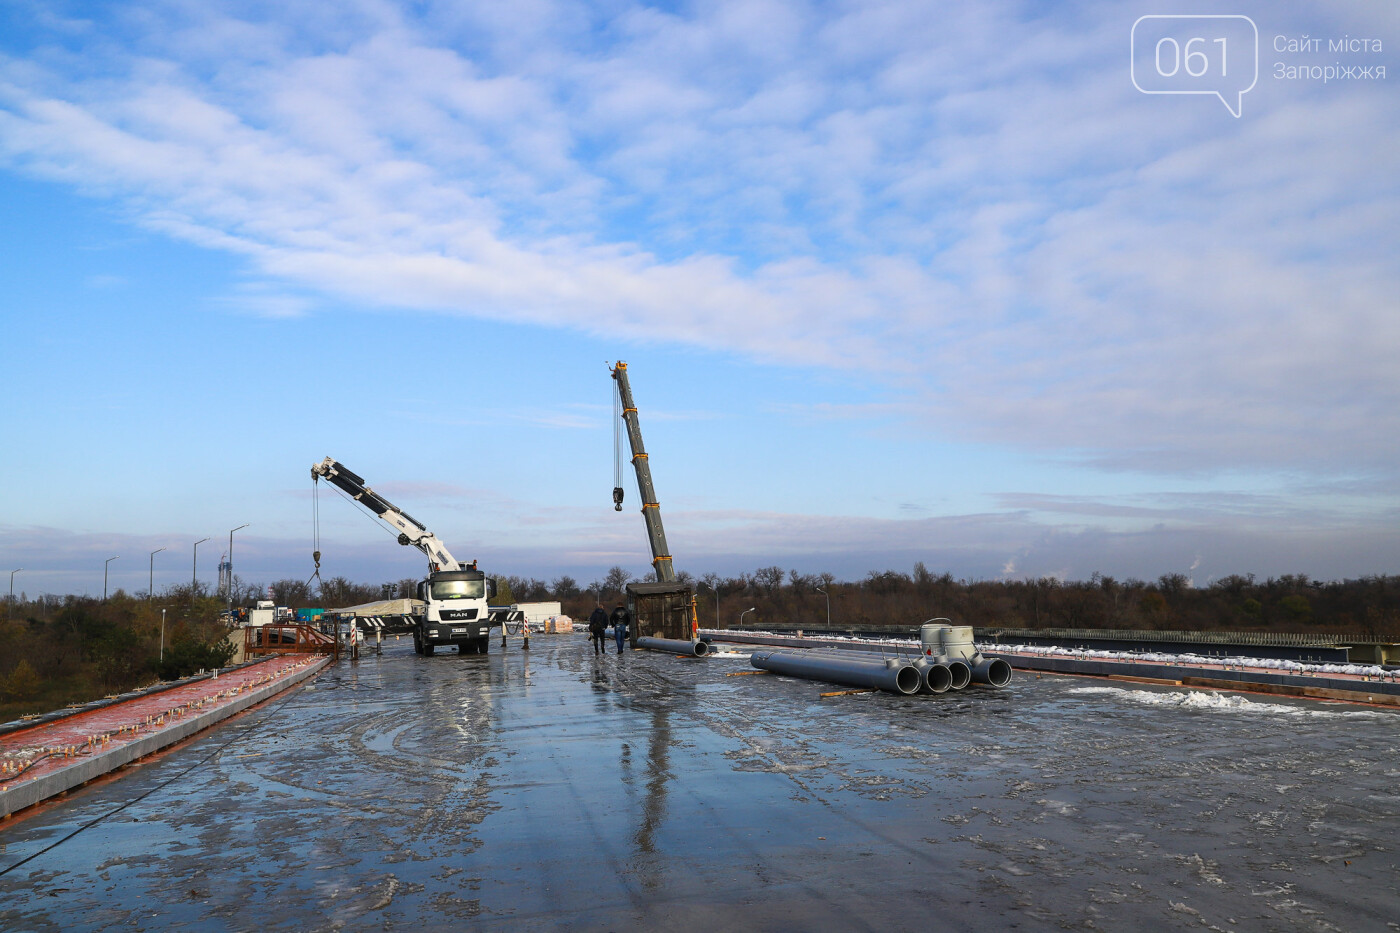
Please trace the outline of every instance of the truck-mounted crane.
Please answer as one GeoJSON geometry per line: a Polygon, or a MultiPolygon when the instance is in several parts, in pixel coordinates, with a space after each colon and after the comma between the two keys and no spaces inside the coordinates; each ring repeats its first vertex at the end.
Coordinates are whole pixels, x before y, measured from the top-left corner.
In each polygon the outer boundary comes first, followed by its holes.
{"type": "Polygon", "coordinates": [[[398,532],[397,539],[401,545],[417,547],[428,559],[428,576],[417,584],[417,599],[422,604],[413,615],[415,651],[430,657],[437,646],[456,645],[460,653],[487,653],[489,649],[489,632],[493,619],[487,600],[494,595],[494,583],[472,562],[459,562],[443,542],[422,524],[365,485],[365,481],[333,458],[328,457],[311,468],[313,482],[324,478],[398,532]]]}

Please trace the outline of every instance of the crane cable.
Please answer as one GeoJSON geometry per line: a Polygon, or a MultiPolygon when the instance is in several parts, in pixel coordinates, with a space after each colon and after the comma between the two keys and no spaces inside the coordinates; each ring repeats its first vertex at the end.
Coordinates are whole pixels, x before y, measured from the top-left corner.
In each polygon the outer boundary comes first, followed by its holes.
{"type": "Polygon", "coordinates": [[[614,479],[613,498],[615,510],[621,511],[624,494],[622,482],[622,405],[620,395],[620,386],[614,373],[612,396],[613,407],[614,461],[614,479]]]}
{"type": "Polygon", "coordinates": [[[319,511],[319,479],[314,472],[312,476],[313,486],[313,550],[314,572],[307,582],[309,588],[312,580],[316,580],[319,586],[321,582],[320,573],[320,559],[321,555],[320,546],[319,511]]]}
{"type": "MultiPolygon", "coordinates": [[[[320,533],[319,529],[318,478],[313,473],[313,519],[314,525],[313,548],[313,559],[315,563],[315,571],[308,581],[308,587],[312,579],[320,581],[320,533]]],[[[397,540],[398,534],[368,515],[359,508],[354,508],[354,512],[360,515],[374,527],[384,533],[397,540]]],[[[331,490],[353,506],[363,505],[358,500],[332,485],[331,490]]]]}

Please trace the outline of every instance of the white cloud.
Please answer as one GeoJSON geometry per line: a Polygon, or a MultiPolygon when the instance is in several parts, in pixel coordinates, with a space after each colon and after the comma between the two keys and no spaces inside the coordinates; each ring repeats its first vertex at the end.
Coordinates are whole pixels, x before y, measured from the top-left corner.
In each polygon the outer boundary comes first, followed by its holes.
{"type": "MultiPolygon", "coordinates": [[[[1398,276],[1400,185],[1391,163],[1400,143],[1400,119],[1385,88],[1260,86],[1239,122],[1215,108],[1134,94],[1125,76],[1128,21],[1114,5],[1079,3],[1027,22],[1017,6],[887,2],[834,11],[796,3],[716,3],[681,15],[635,6],[589,8],[544,3],[487,8],[366,2],[264,10],[254,22],[221,5],[168,3],[85,32],[64,24],[69,50],[0,59],[0,162],[124,202],[150,228],[244,257],[261,274],[290,288],[248,293],[263,314],[304,313],[306,288],[350,300],[733,350],[766,361],[878,371],[936,431],[1074,456],[1102,466],[1161,472],[1222,469],[1393,470],[1400,429],[1398,276]]],[[[1337,11],[1300,8],[1275,14],[1318,27],[1347,26],[1337,11]]],[[[1361,6],[1356,22],[1396,26],[1394,8],[1361,6]]]]}

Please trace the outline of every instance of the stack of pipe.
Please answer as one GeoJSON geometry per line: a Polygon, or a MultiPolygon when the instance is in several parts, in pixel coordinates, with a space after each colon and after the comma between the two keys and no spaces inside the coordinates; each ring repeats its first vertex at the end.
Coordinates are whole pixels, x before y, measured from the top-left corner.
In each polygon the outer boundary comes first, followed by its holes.
{"type": "Polygon", "coordinates": [[[970,681],[970,672],[964,669],[965,665],[958,664],[958,671],[950,670],[948,665],[933,662],[916,653],[895,649],[892,657],[888,654],[869,651],[820,646],[801,650],[801,656],[868,664],[885,665],[892,661],[913,667],[919,675],[920,681],[917,693],[940,694],[952,689],[962,690],[970,681]]]}
{"type": "Polygon", "coordinates": [[[916,654],[894,649],[894,657],[863,651],[831,647],[816,647],[790,651],[773,650],[754,652],[750,663],[756,668],[790,676],[883,690],[903,695],[919,692],[935,695],[964,689],[973,683],[1002,687],[1011,681],[1011,667],[1005,660],[983,656],[972,641],[972,627],[932,624],[921,626],[920,650],[916,654]]]}
{"type": "MultiPolygon", "coordinates": [[[[894,649],[894,659],[914,667],[920,675],[919,692],[936,695],[950,691],[959,691],[967,687],[972,681],[972,670],[964,660],[941,657],[928,657],[910,650],[894,649]]],[[[885,663],[890,657],[876,652],[829,647],[815,647],[802,650],[802,654],[867,663],[885,663]]]]}

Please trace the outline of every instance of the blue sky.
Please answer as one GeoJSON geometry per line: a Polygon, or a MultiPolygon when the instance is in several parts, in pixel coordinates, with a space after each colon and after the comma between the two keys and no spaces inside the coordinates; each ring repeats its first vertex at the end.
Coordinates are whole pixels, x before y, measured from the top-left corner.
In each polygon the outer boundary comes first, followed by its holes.
{"type": "MultiPolygon", "coordinates": [[[[1138,16],[1175,10],[1127,3],[516,3],[8,3],[0,4],[0,331],[4,450],[0,458],[0,571],[22,566],[17,592],[101,592],[102,560],[114,555],[112,585],[141,591],[156,547],[156,586],[188,579],[195,539],[207,581],[234,525],[239,575],[261,581],[311,575],[310,464],[332,454],[489,571],[592,581],[617,562],[641,574],[649,564],[634,488],[622,515],[611,510],[610,360],[628,360],[677,567],[727,573],[773,564],[848,578],[915,563],[975,578],[1188,573],[1199,585],[1229,573],[1354,576],[1400,569],[1399,430],[1400,76],[1329,82],[1273,78],[1274,65],[1387,65],[1400,23],[1394,3],[1202,5],[1190,11],[1249,14],[1260,31],[1259,79],[1237,120],[1213,97],[1141,95],[1129,79],[1129,32],[1138,16]],[[1326,52],[1327,38],[1379,38],[1381,52],[1326,52]],[[1318,54],[1274,52],[1275,36],[1323,38],[1318,54]]],[[[322,494],[323,571],[368,581],[416,575],[422,564],[349,504],[322,494]]]]}

